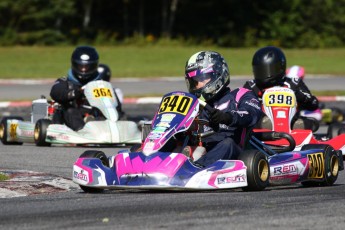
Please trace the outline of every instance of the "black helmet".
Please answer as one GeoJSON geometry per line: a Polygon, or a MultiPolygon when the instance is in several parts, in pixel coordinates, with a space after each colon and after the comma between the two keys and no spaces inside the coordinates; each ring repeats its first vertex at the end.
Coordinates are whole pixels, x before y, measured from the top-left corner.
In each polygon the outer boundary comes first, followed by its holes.
{"type": "Polygon", "coordinates": [[[108,81],[109,83],[111,76],[111,71],[108,65],[104,64],[99,64],[98,68],[98,72],[100,76],[99,78],[105,81],[108,81]]]}
{"type": "Polygon", "coordinates": [[[255,53],[252,60],[252,64],[253,72],[256,83],[259,87],[266,88],[278,85],[283,82],[286,70],[286,59],[284,53],[278,48],[273,46],[269,46],[260,49],[255,53]]]}
{"type": "Polygon", "coordinates": [[[98,66],[99,56],[95,48],[94,48],[90,46],[78,46],[73,52],[71,58],[72,68],[72,72],[75,77],[81,84],[85,84],[95,79],[98,75],[98,69],[97,71],[98,66]]]}
{"type": "Polygon", "coordinates": [[[185,70],[185,78],[187,86],[189,92],[199,97],[203,97],[206,101],[210,101],[212,99],[222,91],[230,82],[230,76],[228,66],[225,60],[219,53],[212,51],[200,51],[191,56],[186,63],[185,70]],[[200,82],[204,82],[204,80],[206,84],[201,88],[197,88],[197,86],[200,82]]]}

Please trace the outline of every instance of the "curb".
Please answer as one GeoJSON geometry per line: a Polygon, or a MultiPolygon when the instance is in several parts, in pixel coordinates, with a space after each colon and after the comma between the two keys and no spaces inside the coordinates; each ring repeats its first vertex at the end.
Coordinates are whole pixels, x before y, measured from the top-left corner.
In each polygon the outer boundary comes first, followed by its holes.
{"type": "Polygon", "coordinates": [[[0,172],[10,177],[10,179],[0,182],[0,198],[7,198],[20,197],[32,195],[45,194],[63,192],[74,190],[80,187],[74,183],[69,179],[64,178],[54,175],[46,173],[30,171],[22,170],[12,170],[0,169],[0,172]]]}

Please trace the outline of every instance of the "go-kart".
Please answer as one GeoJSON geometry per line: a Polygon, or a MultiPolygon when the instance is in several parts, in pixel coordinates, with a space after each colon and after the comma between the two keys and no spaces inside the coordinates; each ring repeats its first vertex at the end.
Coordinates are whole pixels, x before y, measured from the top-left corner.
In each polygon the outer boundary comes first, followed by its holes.
{"type": "Polygon", "coordinates": [[[5,117],[1,120],[0,129],[0,139],[4,145],[13,145],[25,143],[34,143],[38,146],[48,146],[52,144],[76,144],[91,145],[95,144],[99,145],[116,144],[130,144],[141,143],[141,133],[136,123],[132,121],[119,120],[119,115],[116,109],[117,101],[115,98],[114,90],[110,83],[105,81],[92,81],[83,87],[83,91],[85,96],[85,102],[83,105],[91,116],[88,117],[89,120],[81,130],[75,131],[64,124],[54,121],[60,119],[53,119],[59,112],[59,108],[54,104],[50,107],[48,101],[44,98],[33,101],[31,121],[25,121],[20,117],[5,117]],[[94,119],[89,119],[91,117],[94,119]]]}
{"type": "MultiPolygon", "coordinates": [[[[107,157],[102,151],[90,150],[82,153],[73,166],[73,181],[81,187],[85,192],[96,193],[107,189],[176,190],[208,190],[241,188],[246,191],[258,191],[263,190],[270,184],[288,184],[300,182],[310,185],[331,185],[337,180],[338,172],[342,166],[339,162],[339,157],[332,147],[327,145],[307,145],[300,151],[291,151],[291,146],[287,147],[290,152],[277,153],[259,139],[261,138],[269,139],[275,137],[286,138],[285,134],[274,132],[265,132],[261,136],[259,132],[248,139],[248,147],[242,152],[237,160],[219,160],[212,164],[205,167],[196,164],[196,160],[204,154],[204,149],[202,145],[202,138],[208,135],[212,135],[212,132],[201,132],[200,126],[207,125],[207,121],[199,120],[198,115],[201,109],[211,110],[208,105],[191,94],[183,92],[173,92],[164,95],[153,120],[149,125],[149,132],[143,127],[144,137],[142,145],[132,150],[122,150],[113,156],[107,157]]],[[[290,137],[292,148],[296,147],[291,137],[290,137]]]]}
{"type": "MultiPolygon", "coordinates": [[[[261,129],[254,129],[254,132],[258,132],[273,131],[286,133],[291,135],[296,143],[295,150],[299,150],[303,148],[304,145],[311,144],[324,144],[332,146],[336,150],[345,154],[345,133],[336,134],[345,126],[336,124],[329,126],[328,130],[328,134],[320,134],[316,137],[311,129],[305,129],[303,126],[298,128],[294,128],[293,119],[297,110],[297,101],[294,93],[292,89],[281,87],[273,87],[266,90],[262,97],[263,109],[264,112],[267,117],[265,124],[261,126],[261,129]]],[[[288,145],[285,139],[280,140],[266,141],[265,143],[277,148],[288,145]]]]}

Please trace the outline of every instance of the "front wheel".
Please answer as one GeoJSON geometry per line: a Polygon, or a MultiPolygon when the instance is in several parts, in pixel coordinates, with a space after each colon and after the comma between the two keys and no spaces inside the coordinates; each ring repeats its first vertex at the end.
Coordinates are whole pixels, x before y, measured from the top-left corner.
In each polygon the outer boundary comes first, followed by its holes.
{"type": "MultiPolygon", "coordinates": [[[[81,154],[80,158],[96,158],[100,159],[103,165],[107,167],[109,167],[109,161],[107,157],[104,152],[95,150],[88,150],[81,154]]],[[[87,193],[101,193],[105,190],[103,189],[98,188],[83,186],[83,185],[79,185],[82,190],[87,193]]]]}
{"type": "Polygon", "coordinates": [[[244,191],[260,191],[265,189],[269,184],[269,164],[266,158],[265,154],[264,154],[257,150],[246,150],[240,154],[239,159],[239,160],[243,161],[247,168],[247,176],[248,186],[243,188],[244,191]]]}
{"type": "Polygon", "coordinates": [[[49,146],[52,144],[47,142],[46,141],[47,131],[48,127],[52,122],[51,120],[47,119],[39,119],[36,123],[34,131],[34,139],[36,146],[49,146]]]}

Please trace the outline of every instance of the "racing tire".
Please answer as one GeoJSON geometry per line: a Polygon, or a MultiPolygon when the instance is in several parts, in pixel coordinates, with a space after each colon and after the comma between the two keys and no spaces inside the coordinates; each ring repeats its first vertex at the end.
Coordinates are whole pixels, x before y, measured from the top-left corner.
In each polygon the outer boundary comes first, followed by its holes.
{"type": "Polygon", "coordinates": [[[322,151],[324,159],[324,174],[325,180],[321,182],[319,181],[307,181],[301,182],[302,185],[307,187],[326,186],[332,186],[335,182],[337,180],[340,168],[340,161],[342,157],[338,156],[337,152],[332,146],[324,144],[309,144],[302,147],[301,151],[313,149],[319,149],[322,151]]]}
{"type": "Polygon", "coordinates": [[[240,155],[238,159],[239,160],[243,161],[247,168],[247,178],[248,186],[241,189],[244,191],[261,191],[265,189],[269,184],[270,170],[268,161],[265,154],[257,150],[244,150],[240,155]]]}
{"type": "MultiPolygon", "coordinates": [[[[107,156],[106,156],[104,152],[95,150],[88,150],[86,151],[80,155],[80,158],[96,158],[100,159],[103,165],[107,167],[109,167],[109,160],[107,156]]],[[[101,193],[105,190],[103,189],[98,188],[83,186],[83,185],[79,185],[82,190],[87,193],[101,193]]]]}
{"type": "Polygon", "coordinates": [[[34,131],[34,139],[36,146],[49,146],[52,144],[47,142],[46,143],[47,130],[48,126],[52,123],[52,121],[48,119],[39,119],[36,123],[34,131]]]}
{"type": "Polygon", "coordinates": [[[337,136],[342,133],[344,128],[345,128],[345,125],[339,122],[335,122],[337,123],[333,123],[329,125],[327,132],[327,136],[330,140],[331,139],[337,136]]]}
{"type": "Polygon", "coordinates": [[[22,117],[12,116],[6,116],[8,117],[3,117],[0,123],[0,138],[3,145],[21,145],[24,143],[22,142],[13,142],[7,141],[8,135],[7,136],[8,131],[7,122],[9,120],[15,119],[18,120],[23,121],[23,119],[22,117]]]}

